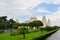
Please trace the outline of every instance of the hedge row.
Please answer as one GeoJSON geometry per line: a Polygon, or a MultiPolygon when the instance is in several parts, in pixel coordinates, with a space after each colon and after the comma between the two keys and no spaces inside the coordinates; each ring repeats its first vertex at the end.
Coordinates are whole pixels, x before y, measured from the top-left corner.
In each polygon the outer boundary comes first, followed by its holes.
{"type": "Polygon", "coordinates": [[[51,31],[46,34],[44,34],[44,35],[34,39],[32,40],[44,40],[57,31],[58,30],[55,30],[51,31]]]}

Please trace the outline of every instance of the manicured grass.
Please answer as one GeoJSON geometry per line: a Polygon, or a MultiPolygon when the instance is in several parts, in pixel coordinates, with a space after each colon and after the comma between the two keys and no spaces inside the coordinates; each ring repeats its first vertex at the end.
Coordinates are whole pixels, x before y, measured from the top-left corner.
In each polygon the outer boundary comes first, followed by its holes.
{"type": "Polygon", "coordinates": [[[5,34],[0,34],[0,40],[32,40],[35,38],[42,36],[51,32],[54,32],[52,31],[49,32],[45,31],[40,32],[42,31],[37,31],[39,32],[35,32],[26,34],[26,38],[24,39],[23,39],[23,35],[12,36],[11,37],[9,33],[5,34]]]}

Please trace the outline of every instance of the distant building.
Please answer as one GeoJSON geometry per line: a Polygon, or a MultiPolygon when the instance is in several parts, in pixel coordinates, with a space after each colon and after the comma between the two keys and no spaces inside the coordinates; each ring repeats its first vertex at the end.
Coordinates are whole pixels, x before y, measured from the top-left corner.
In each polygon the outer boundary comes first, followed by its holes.
{"type": "MultiPolygon", "coordinates": [[[[48,22],[45,15],[44,17],[43,15],[42,19],[43,27],[50,26],[50,20],[48,18],[48,22]]],[[[37,18],[33,13],[30,19],[31,20],[26,20],[25,23],[27,23],[37,20],[37,18]]]]}
{"type": "Polygon", "coordinates": [[[16,23],[19,23],[19,21],[20,20],[16,19],[16,23]]]}
{"type": "Polygon", "coordinates": [[[33,14],[32,13],[30,20],[26,20],[25,23],[27,23],[37,20],[36,16],[33,14]]]}
{"type": "Polygon", "coordinates": [[[50,19],[48,19],[47,24],[47,26],[50,26],[51,22],[50,24],[50,19]]]}
{"type": "Polygon", "coordinates": [[[32,15],[30,20],[32,21],[37,20],[36,16],[33,14],[32,15]]]}
{"type": "Polygon", "coordinates": [[[46,25],[46,17],[44,15],[42,18],[42,22],[45,27],[46,25]]]}
{"type": "Polygon", "coordinates": [[[50,24],[50,19],[47,20],[45,16],[44,17],[43,15],[42,20],[44,27],[49,26],[50,26],[51,22],[50,24]]]}

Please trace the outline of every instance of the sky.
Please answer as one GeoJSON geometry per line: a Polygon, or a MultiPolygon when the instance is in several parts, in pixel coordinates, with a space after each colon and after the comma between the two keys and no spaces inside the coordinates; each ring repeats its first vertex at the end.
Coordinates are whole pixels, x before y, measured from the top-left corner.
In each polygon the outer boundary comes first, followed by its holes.
{"type": "Polygon", "coordinates": [[[19,22],[24,22],[25,20],[29,20],[32,14],[36,14],[35,15],[39,21],[40,19],[41,21],[42,16],[46,16],[46,18],[51,20],[51,25],[60,25],[60,0],[0,0],[0,16],[8,16],[8,20],[9,18],[13,18],[15,21],[15,19],[19,19],[19,22]]]}

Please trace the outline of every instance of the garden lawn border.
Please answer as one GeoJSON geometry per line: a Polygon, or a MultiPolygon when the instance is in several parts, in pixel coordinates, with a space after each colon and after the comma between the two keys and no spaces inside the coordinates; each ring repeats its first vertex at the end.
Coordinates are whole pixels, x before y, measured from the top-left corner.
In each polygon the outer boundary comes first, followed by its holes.
{"type": "Polygon", "coordinates": [[[57,29],[52,31],[51,31],[44,35],[36,38],[32,40],[44,40],[50,36],[57,31],[59,31],[57,29]]]}

